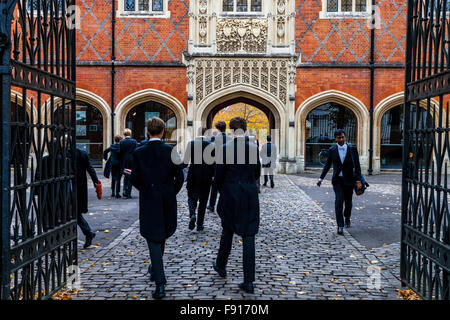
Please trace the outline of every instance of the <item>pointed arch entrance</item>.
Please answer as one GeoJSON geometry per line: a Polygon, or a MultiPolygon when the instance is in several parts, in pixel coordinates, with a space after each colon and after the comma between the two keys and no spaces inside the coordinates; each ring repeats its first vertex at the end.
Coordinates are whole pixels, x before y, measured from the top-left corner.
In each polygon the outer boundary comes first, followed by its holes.
{"type": "Polygon", "coordinates": [[[220,90],[209,96],[200,102],[195,110],[194,119],[194,129],[203,126],[211,129],[214,117],[218,112],[228,106],[238,103],[246,103],[259,109],[265,113],[269,122],[270,132],[272,136],[272,141],[278,146],[279,154],[278,153],[279,164],[278,168],[279,172],[285,172],[286,144],[286,140],[287,123],[285,106],[277,99],[266,92],[247,86],[240,85],[220,90]]]}

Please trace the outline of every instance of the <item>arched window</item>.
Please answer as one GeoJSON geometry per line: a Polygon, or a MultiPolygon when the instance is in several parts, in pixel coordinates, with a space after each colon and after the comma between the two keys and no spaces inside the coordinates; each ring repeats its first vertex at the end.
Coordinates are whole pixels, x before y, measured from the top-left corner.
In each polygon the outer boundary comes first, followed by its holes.
{"type": "Polygon", "coordinates": [[[177,129],[177,121],[175,113],[169,108],[157,102],[149,101],[138,105],[131,109],[127,114],[125,126],[132,130],[132,137],[139,142],[147,139],[147,131],[146,126],[147,120],[153,117],[160,117],[165,123],[166,127],[163,139],[167,143],[175,145],[178,142],[175,140],[171,140],[173,132],[177,129]]]}
{"type": "MultiPolygon", "coordinates": [[[[91,161],[92,165],[97,166],[102,166],[102,159],[103,151],[106,147],[103,140],[103,117],[100,111],[94,106],[88,103],[81,101],[76,101],[76,130],[77,148],[86,151],[91,161]]],[[[68,125],[69,114],[68,113],[68,107],[63,111],[63,107],[59,107],[57,112],[55,112],[55,122],[68,125]],[[65,120],[63,122],[63,112],[65,120]]]]}
{"type": "MultiPolygon", "coordinates": [[[[404,105],[402,104],[388,110],[383,116],[381,123],[380,159],[380,168],[402,168],[402,152],[403,140],[404,118],[404,105]]],[[[418,121],[418,128],[424,127],[424,123],[428,123],[425,127],[431,127],[432,123],[431,119],[427,119],[427,114],[426,110],[412,105],[411,108],[411,121],[414,122],[418,121]],[[417,109],[420,111],[418,115],[417,109]]]]}
{"type": "Polygon", "coordinates": [[[309,113],[306,120],[306,142],[305,165],[312,167],[322,166],[325,156],[322,151],[330,148],[335,143],[334,134],[335,130],[342,129],[346,132],[347,142],[356,145],[357,121],[355,114],[349,109],[337,103],[327,103],[316,108],[309,113]]]}

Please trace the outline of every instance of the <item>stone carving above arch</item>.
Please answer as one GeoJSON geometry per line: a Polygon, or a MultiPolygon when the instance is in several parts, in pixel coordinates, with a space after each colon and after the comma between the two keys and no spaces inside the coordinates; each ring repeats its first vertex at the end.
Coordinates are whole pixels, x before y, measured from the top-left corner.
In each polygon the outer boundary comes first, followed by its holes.
{"type": "Polygon", "coordinates": [[[288,102],[289,86],[293,70],[292,65],[295,65],[295,58],[248,58],[244,59],[234,58],[196,58],[189,62],[188,69],[188,78],[192,80],[192,90],[196,91],[189,94],[195,97],[196,104],[198,104],[216,91],[239,85],[243,85],[264,91],[276,98],[284,105],[288,102]]]}
{"type": "Polygon", "coordinates": [[[216,27],[217,33],[216,37],[217,53],[265,53],[267,49],[268,31],[268,23],[267,19],[217,19],[217,25],[216,27]]]}

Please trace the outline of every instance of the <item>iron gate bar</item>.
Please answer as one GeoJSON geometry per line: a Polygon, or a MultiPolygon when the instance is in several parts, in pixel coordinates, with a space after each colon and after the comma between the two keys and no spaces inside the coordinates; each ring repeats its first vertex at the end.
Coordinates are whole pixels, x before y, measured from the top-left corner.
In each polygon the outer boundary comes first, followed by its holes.
{"type": "Polygon", "coordinates": [[[448,175],[450,149],[449,128],[449,107],[448,102],[450,90],[450,61],[449,50],[450,27],[447,15],[447,0],[408,0],[408,7],[405,83],[404,138],[402,184],[402,213],[401,258],[400,272],[403,285],[408,286],[424,299],[449,299],[450,265],[450,225],[448,175]],[[422,107],[426,112],[421,112],[422,107]]]}
{"type": "Polygon", "coordinates": [[[1,203],[2,207],[1,236],[2,259],[0,299],[34,299],[47,298],[64,285],[67,279],[67,267],[77,263],[76,185],[75,148],[76,144],[75,115],[75,30],[67,27],[70,14],[65,8],[75,4],[74,0],[36,0],[28,7],[29,0],[2,0],[0,4],[0,38],[5,40],[4,44],[0,43],[2,62],[2,77],[1,90],[2,96],[1,129],[2,156],[1,160],[2,178],[1,203]],[[22,98],[20,103],[15,95],[15,118],[11,120],[11,85],[18,87],[22,98]],[[28,117],[26,108],[29,103],[31,111],[28,117]],[[41,114],[40,105],[44,105],[44,115],[41,114]],[[37,108],[37,120],[34,115],[33,108],[37,108]]]}

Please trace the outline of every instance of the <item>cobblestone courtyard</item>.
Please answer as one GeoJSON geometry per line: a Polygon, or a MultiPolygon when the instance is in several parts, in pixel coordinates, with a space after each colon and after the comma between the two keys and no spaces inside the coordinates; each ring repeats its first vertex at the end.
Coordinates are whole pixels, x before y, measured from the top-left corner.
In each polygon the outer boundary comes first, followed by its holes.
{"type": "MultiPolygon", "coordinates": [[[[299,187],[299,180],[307,178],[277,175],[275,189],[263,188],[260,195],[261,213],[260,231],[256,238],[256,271],[255,294],[246,294],[239,291],[238,284],[243,281],[242,264],[242,245],[239,237],[235,236],[232,251],[227,268],[229,277],[221,279],[211,267],[216,256],[221,233],[220,220],[216,213],[207,213],[204,232],[188,231],[188,216],[187,199],[185,187],[178,196],[179,214],[177,232],[167,242],[164,259],[166,275],[168,282],[166,287],[167,299],[386,299],[396,299],[400,282],[394,277],[399,259],[395,243],[378,250],[371,250],[360,244],[345,230],[343,236],[337,236],[334,219],[327,213],[299,187]],[[371,286],[371,276],[375,270],[380,270],[381,283],[378,289],[371,286]]],[[[95,246],[86,250],[82,250],[83,238],[79,239],[79,261],[81,269],[81,290],[73,299],[150,299],[154,286],[147,274],[149,259],[146,241],[140,236],[137,218],[137,192],[133,191],[135,196],[132,200],[108,199],[109,192],[108,181],[104,180],[105,199],[91,204],[91,210],[102,210],[110,214],[127,215],[128,226],[112,226],[114,219],[106,219],[104,226],[96,229],[98,235],[94,241],[95,246]],[[100,202],[103,207],[98,209],[100,202]]],[[[86,216],[90,223],[94,217],[86,216]]]]}

